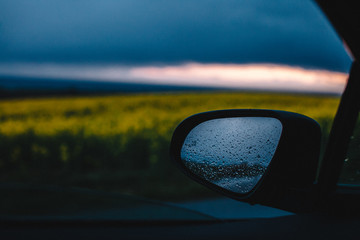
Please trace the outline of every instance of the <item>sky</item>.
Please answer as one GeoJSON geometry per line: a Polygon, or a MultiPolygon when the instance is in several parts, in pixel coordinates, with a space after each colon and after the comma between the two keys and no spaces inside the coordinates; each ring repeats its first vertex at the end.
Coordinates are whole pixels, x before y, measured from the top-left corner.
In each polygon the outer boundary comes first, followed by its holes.
{"type": "Polygon", "coordinates": [[[21,76],[50,78],[61,78],[109,81],[159,83],[168,84],[225,86],[238,87],[286,89],[316,89],[333,92],[342,92],[351,63],[351,59],[344,49],[342,42],[313,1],[299,0],[290,1],[286,0],[197,0],[70,0],[0,0],[0,76],[21,76]]]}

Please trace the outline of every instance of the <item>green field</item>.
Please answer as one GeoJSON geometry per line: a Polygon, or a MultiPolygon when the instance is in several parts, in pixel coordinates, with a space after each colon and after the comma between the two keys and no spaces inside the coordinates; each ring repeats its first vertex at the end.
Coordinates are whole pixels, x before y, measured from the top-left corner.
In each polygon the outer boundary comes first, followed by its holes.
{"type": "Polygon", "coordinates": [[[210,195],[209,191],[187,179],[171,162],[168,155],[169,143],[174,129],[185,117],[199,112],[222,109],[247,108],[286,110],[304,114],[318,121],[321,125],[325,143],[339,102],[339,97],[260,93],[195,93],[149,94],[79,97],[24,99],[0,100],[0,182],[31,182],[91,188],[162,199],[174,199],[210,195]]]}

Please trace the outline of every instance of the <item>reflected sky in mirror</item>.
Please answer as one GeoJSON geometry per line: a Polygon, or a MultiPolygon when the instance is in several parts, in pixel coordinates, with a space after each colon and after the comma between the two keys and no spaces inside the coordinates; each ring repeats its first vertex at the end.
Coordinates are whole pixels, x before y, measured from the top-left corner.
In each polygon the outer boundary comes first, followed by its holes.
{"type": "Polygon", "coordinates": [[[201,123],[193,129],[185,139],[181,152],[181,158],[186,166],[196,175],[216,185],[237,193],[245,194],[252,190],[263,175],[272,159],[275,152],[282,133],[282,124],[278,119],[265,117],[235,117],[233,118],[224,118],[211,120],[201,123]]]}

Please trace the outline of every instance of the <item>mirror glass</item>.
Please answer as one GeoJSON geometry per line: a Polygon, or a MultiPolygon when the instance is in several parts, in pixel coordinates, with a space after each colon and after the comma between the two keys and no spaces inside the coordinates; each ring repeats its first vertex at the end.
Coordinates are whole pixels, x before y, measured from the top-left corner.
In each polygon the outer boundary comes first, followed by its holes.
{"type": "Polygon", "coordinates": [[[198,125],[190,131],[184,142],[181,151],[181,158],[185,166],[196,175],[216,185],[236,193],[245,194],[252,190],[264,174],[275,153],[282,131],[282,124],[278,119],[267,117],[234,117],[230,118],[222,118],[206,121],[198,125]]]}

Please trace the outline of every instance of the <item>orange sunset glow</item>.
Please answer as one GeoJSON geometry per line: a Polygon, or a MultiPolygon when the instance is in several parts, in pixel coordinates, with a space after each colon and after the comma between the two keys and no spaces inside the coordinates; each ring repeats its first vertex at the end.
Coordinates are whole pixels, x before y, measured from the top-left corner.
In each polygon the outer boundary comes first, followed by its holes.
{"type": "Polygon", "coordinates": [[[276,89],[303,90],[327,91],[341,93],[344,87],[348,75],[345,73],[323,70],[303,69],[305,68],[268,64],[247,64],[243,65],[237,64],[202,64],[193,63],[177,66],[153,67],[138,67],[131,70],[130,75],[136,78],[148,79],[157,82],[164,82],[181,84],[200,85],[202,84],[214,86],[240,87],[251,88],[276,89]]]}
{"type": "Polygon", "coordinates": [[[64,65],[42,64],[35,65],[23,64],[4,66],[0,66],[0,74],[11,76],[18,76],[50,78],[105,81],[118,82],[145,83],[151,83],[173,85],[208,86],[219,87],[271,90],[294,91],[308,91],[327,92],[340,94],[343,91],[348,74],[341,72],[337,72],[326,70],[308,69],[284,65],[266,64],[214,64],[186,63],[188,64],[161,66],[133,66],[111,65],[64,65]]]}

